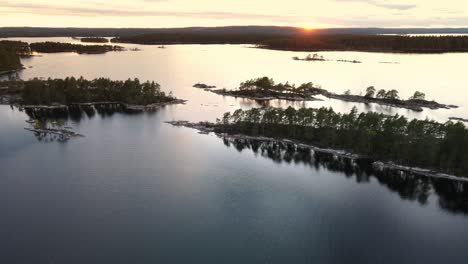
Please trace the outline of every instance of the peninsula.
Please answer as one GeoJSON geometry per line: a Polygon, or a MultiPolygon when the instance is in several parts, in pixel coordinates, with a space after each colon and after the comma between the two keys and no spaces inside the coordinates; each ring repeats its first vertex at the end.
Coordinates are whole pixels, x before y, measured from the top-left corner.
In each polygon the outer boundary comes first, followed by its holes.
{"type": "Polygon", "coordinates": [[[316,109],[308,108],[295,109],[291,107],[286,109],[276,108],[255,108],[248,110],[239,109],[231,113],[226,113],[215,123],[202,122],[194,123],[176,121],[168,123],[178,126],[192,127],[206,133],[214,132],[220,135],[233,135],[239,138],[258,139],[273,138],[281,141],[300,144],[309,144],[314,146],[314,150],[354,159],[361,158],[369,158],[376,161],[384,161],[375,163],[376,167],[391,168],[399,170],[409,170],[429,175],[436,175],[441,178],[450,178],[449,174],[463,177],[468,176],[468,165],[466,161],[468,157],[468,129],[460,122],[456,123],[450,122],[443,124],[427,120],[409,120],[405,117],[400,115],[388,116],[374,112],[358,113],[355,107],[350,113],[340,114],[329,108],[316,109]],[[416,167],[428,168],[422,169],[416,167]]]}

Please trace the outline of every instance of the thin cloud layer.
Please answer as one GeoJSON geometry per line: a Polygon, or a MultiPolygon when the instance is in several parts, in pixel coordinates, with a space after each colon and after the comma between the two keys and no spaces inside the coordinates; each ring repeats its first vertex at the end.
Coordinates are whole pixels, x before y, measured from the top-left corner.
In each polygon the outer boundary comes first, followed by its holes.
{"type": "Polygon", "coordinates": [[[392,3],[388,3],[389,1],[368,0],[335,0],[338,2],[345,2],[349,3],[354,2],[361,2],[369,4],[375,6],[383,8],[390,9],[401,10],[401,11],[405,10],[409,10],[417,7],[417,5],[413,4],[402,4],[392,3]]]}
{"type": "Polygon", "coordinates": [[[450,0],[450,5],[438,1],[416,0],[387,0],[323,0],[319,1],[301,0],[295,0],[275,2],[264,0],[239,0],[235,1],[219,0],[202,0],[189,2],[185,0],[114,0],[110,3],[103,0],[73,0],[69,1],[49,0],[40,1],[26,0],[21,2],[0,0],[0,12],[2,16],[0,26],[55,26],[60,25],[66,27],[80,26],[91,27],[165,27],[198,26],[255,25],[268,25],[318,27],[408,27],[455,26],[460,27],[467,26],[468,4],[465,0],[450,0]]]}

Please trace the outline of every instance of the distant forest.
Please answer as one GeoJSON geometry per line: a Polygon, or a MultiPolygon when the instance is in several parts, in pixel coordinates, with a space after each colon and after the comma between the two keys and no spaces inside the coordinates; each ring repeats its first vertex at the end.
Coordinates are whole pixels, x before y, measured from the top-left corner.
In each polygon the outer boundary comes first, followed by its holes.
{"type": "Polygon", "coordinates": [[[331,36],[316,36],[293,38],[268,40],[258,46],[269,49],[304,51],[361,51],[394,52],[421,53],[463,52],[468,52],[468,36],[406,36],[384,35],[370,35],[366,36],[346,35],[335,35],[331,36]]]}
{"type": "MultiPolygon", "coordinates": [[[[463,28],[457,29],[388,29],[370,28],[326,29],[308,30],[292,27],[242,26],[216,27],[206,28],[202,27],[184,28],[136,29],[111,29],[57,28],[0,28],[0,37],[54,37],[58,36],[83,37],[81,41],[108,41],[102,37],[112,37],[111,42],[118,43],[151,44],[159,45],[168,44],[248,44],[255,45],[260,48],[299,51],[357,51],[380,52],[427,53],[460,52],[468,52],[468,36],[410,36],[400,34],[412,34],[418,33],[435,34],[445,34],[450,33],[457,34],[468,33],[468,29],[463,28]],[[382,35],[384,34],[399,34],[401,35],[382,35]]],[[[117,49],[94,46],[84,47],[72,46],[73,44],[60,44],[49,42],[38,44],[30,44],[33,50],[41,52],[48,52],[71,51],[81,53],[100,53],[117,49]]]]}
{"type": "Polygon", "coordinates": [[[468,52],[468,36],[407,36],[385,35],[320,35],[312,34],[304,36],[285,37],[281,38],[275,35],[249,34],[212,34],[202,33],[198,34],[192,33],[160,33],[126,37],[114,38],[111,42],[117,42],[143,44],[255,44],[260,48],[284,50],[303,51],[352,51],[385,52],[422,53],[463,52],[468,52]]]}
{"type": "Polygon", "coordinates": [[[256,44],[261,43],[267,40],[272,40],[278,38],[279,35],[263,33],[254,34],[246,33],[229,33],[207,32],[181,32],[179,33],[156,33],[125,37],[120,37],[111,39],[111,42],[120,43],[149,44],[256,44]]]}
{"type": "MultiPolygon", "coordinates": [[[[228,26],[226,27],[199,27],[177,28],[52,28],[30,27],[4,27],[0,28],[0,37],[124,37],[148,34],[171,33],[183,33],[200,34],[204,33],[213,34],[237,34],[274,35],[277,37],[284,37],[299,36],[305,33],[302,28],[294,27],[260,26],[228,26]]],[[[341,35],[345,34],[356,35],[397,34],[464,34],[468,33],[468,28],[332,28],[328,29],[319,29],[313,30],[313,33],[319,35],[341,35]]]]}
{"type": "Polygon", "coordinates": [[[98,43],[107,43],[110,41],[106,38],[100,37],[85,37],[80,39],[81,42],[98,43]]]}

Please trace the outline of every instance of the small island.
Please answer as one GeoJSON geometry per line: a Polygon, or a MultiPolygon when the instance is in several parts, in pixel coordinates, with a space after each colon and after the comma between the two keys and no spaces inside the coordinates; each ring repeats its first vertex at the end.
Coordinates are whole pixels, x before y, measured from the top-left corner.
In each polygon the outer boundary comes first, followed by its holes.
{"type": "Polygon", "coordinates": [[[106,38],[102,37],[84,37],[80,39],[81,42],[88,43],[107,43],[110,41],[106,38]]]}
{"type": "Polygon", "coordinates": [[[54,42],[40,42],[36,43],[32,43],[29,45],[32,51],[43,53],[73,52],[80,54],[101,54],[113,51],[122,51],[126,50],[121,46],[105,45],[87,45],[66,43],[54,42]]]}
{"type": "Polygon", "coordinates": [[[426,176],[439,178],[468,180],[468,167],[466,161],[468,154],[468,129],[461,123],[450,122],[443,124],[427,120],[409,120],[405,117],[400,115],[388,116],[374,112],[358,113],[356,107],[349,113],[342,114],[336,112],[331,108],[302,108],[298,110],[291,107],[286,109],[276,108],[255,108],[248,110],[239,109],[231,113],[226,113],[215,123],[202,122],[197,124],[184,121],[177,121],[167,122],[175,126],[183,126],[193,128],[205,133],[213,132],[224,137],[235,137],[241,140],[250,139],[279,141],[308,147],[317,152],[321,152],[352,159],[372,159],[376,168],[407,171],[426,176]]]}
{"type": "MultiPolygon", "coordinates": [[[[321,62],[326,61],[334,61],[332,60],[326,60],[323,56],[316,53],[312,55],[310,54],[308,55],[304,58],[296,57],[298,56],[293,57],[293,60],[300,61],[317,61],[321,62]]],[[[339,59],[341,60],[336,60],[336,62],[340,62],[357,63],[362,63],[362,61],[354,60],[349,60],[339,59]]]]}
{"type": "Polygon", "coordinates": [[[228,90],[224,89],[208,91],[225,96],[230,96],[251,99],[259,101],[265,101],[277,99],[292,101],[312,101],[321,99],[314,97],[320,95],[329,98],[348,102],[365,103],[372,103],[394,107],[403,108],[420,112],[425,108],[434,109],[432,110],[458,108],[454,105],[447,105],[432,101],[425,100],[425,94],[421,92],[417,91],[408,100],[400,99],[398,90],[393,90],[387,91],[382,89],[378,91],[372,86],[367,88],[364,96],[360,95],[352,95],[349,90],[342,94],[338,94],[327,91],[319,86],[315,86],[311,82],[302,84],[298,86],[287,83],[283,84],[282,83],[276,84],[273,79],[265,77],[254,79],[241,83],[239,89],[235,90],[228,90]]]}
{"type": "Polygon", "coordinates": [[[273,79],[266,77],[260,77],[262,78],[252,79],[245,82],[241,83],[238,90],[225,90],[227,89],[208,90],[219,95],[251,99],[259,101],[267,101],[277,99],[292,101],[312,101],[321,100],[314,97],[321,88],[313,86],[313,83],[309,83],[303,84],[297,87],[288,83],[283,84],[283,83],[276,84],[273,79]]]}
{"type": "Polygon", "coordinates": [[[198,83],[194,85],[193,86],[193,87],[203,89],[211,89],[216,88],[216,86],[204,84],[205,83],[198,83]]]}
{"type": "Polygon", "coordinates": [[[293,57],[293,60],[302,61],[326,61],[322,55],[317,54],[313,54],[313,55],[310,54],[305,57],[306,58],[302,58],[296,57],[298,56],[293,57]]]}

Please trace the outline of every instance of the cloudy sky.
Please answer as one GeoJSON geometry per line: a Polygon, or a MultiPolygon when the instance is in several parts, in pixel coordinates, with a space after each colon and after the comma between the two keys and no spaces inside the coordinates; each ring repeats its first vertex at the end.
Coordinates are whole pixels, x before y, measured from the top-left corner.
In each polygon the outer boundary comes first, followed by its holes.
{"type": "Polygon", "coordinates": [[[37,26],[60,27],[173,27],[196,26],[253,25],[279,25],[296,26],[312,28],[335,27],[468,27],[468,0],[447,0],[443,1],[427,0],[292,0],[285,1],[247,0],[80,0],[24,0],[6,1],[0,0],[0,26],[37,26]]]}

